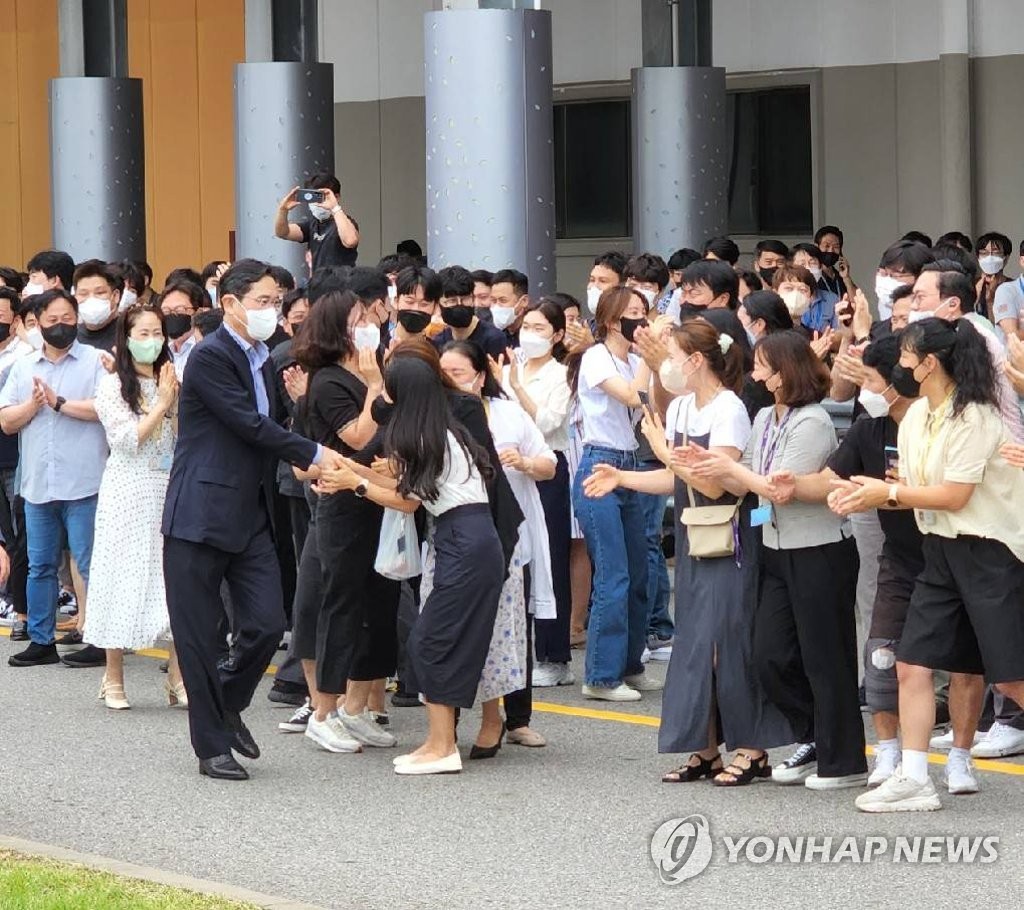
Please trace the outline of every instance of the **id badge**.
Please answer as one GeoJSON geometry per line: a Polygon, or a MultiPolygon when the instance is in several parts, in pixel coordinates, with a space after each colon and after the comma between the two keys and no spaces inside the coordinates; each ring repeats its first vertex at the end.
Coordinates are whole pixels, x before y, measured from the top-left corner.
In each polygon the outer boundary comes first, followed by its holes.
{"type": "Polygon", "coordinates": [[[771,522],[772,509],[771,505],[762,505],[755,508],[751,511],[750,521],[751,527],[759,527],[771,522]]]}
{"type": "Polygon", "coordinates": [[[151,469],[154,470],[164,472],[169,472],[172,464],[172,453],[166,453],[151,459],[150,463],[151,469]]]}
{"type": "Polygon", "coordinates": [[[936,521],[936,517],[934,511],[926,510],[917,510],[918,519],[922,526],[929,527],[933,526],[936,521]]]}

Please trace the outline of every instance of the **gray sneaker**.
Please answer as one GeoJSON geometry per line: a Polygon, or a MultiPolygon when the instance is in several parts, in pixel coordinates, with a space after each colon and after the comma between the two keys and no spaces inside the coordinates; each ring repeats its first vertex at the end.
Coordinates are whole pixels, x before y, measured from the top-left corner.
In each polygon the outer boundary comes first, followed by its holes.
{"type": "Polygon", "coordinates": [[[650,653],[650,660],[657,661],[668,661],[671,657],[674,639],[671,637],[663,639],[651,634],[647,640],[647,648],[650,653]]]}
{"type": "Polygon", "coordinates": [[[337,715],[346,732],[359,743],[367,746],[387,748],[395,746],[397,742],[396,737],[373,720],[368,711],[358,715],[349,715],[343,707],[338,710],[337,715]]]}

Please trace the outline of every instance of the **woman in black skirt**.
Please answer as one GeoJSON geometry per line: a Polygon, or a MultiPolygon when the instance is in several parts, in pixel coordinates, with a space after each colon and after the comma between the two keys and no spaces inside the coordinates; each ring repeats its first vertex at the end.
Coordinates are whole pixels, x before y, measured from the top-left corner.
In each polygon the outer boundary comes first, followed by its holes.
{"type": "Polygon", "coordinates": [[[403,357],[392,360],[385,372],[386,397],[395,405],[382,441],[394,478],[382,475],[362,476],[353,462],[337,470],[323,472],[320,483],[321,492],[348,490],[379,505],[411,513],[422,505],[434,521],[435,581],[407,644],[410,660],[426,703],[429,727],[427,739],[419,749],[394,761],[396,774],[413,775],[460,772],[462,765],[455,741],[455,711],[473,704],[491,638],[506,563],[490,509],[484,480],[492,471],[486,453],[452,415],[445,386],[437,372],[421,359],[403,357]]]}

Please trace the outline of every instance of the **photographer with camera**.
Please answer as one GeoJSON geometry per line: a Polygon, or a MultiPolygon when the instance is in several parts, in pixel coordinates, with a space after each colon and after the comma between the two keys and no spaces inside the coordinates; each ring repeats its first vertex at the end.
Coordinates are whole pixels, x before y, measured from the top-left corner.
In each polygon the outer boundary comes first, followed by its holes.
{"type": "Polygon", "coordinates": [[[343,210],[338,198],[341,191],[341,184],[333,174],[319,173],[311,178],[307,187],[294,187],[280,202],[275,218],[274,233],[279,238],[308,245],[311,272],[325,266],[355,266],[359,239],[358,223],[343,210]],[[308,206],[309,216],[301,221],[289,222],[290,210],[304,204],[308,206]]]}

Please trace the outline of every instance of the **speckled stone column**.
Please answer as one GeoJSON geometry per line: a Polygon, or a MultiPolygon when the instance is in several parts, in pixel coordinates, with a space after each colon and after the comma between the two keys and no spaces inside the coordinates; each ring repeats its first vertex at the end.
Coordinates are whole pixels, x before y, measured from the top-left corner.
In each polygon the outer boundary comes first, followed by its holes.
{"type": "Polygon", "coordinates": [[[115,260],[146,257],[145,180],[142,83],[139,79],[96,77],[63,77],[50,80],[50,98],[52,217],[53,247],[67,252],[77,261],[92,258],[115,260]]]}
{"type": "Polygon", "coordinates": [[[707,238],[727,233],[729,151],[727,144],[725,69],[714,67],[645,67],[632,70],[633,190],[634,250],[654,252],[666,258],[681,246],[699,249],[707,238]]]}
{"type": "Polygon", "coordinates": [[[426,161],[428,259],[435,268],[457,263],[471,269],[517,268],[529,275],[531,297],[555,290],[555,222],[554,201],[551,16],[548,10],[449,10],[425,14],[426,161]]]}
{"type": "MultiPolygon", "coordinates": [[[[289,190],[320,170],[334,173],[333,65],[324,63],[260,62],[235,65],[236,258],[251,257],[287,267],[298,278],[308,274],[304,259],[306,246],[274,237],[274,220],[279,201],[289,190]]],[[[303,206],[294,211],[305,218],[309,213],[303,206]]]]}

